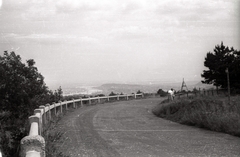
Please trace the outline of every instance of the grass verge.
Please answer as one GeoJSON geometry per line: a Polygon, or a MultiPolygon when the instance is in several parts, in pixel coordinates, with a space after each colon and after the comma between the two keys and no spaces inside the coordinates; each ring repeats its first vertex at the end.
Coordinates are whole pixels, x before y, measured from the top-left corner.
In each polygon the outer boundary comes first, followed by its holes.
{"type": "Polygon", "coordinates": [[[240,96],[235,96],[232,100],[230,104],[224,99],[215,97],[209,97],[189,99],[182,99],[169,103],[162,103],[155,107],[152,112],[157,116],[163,118],[176,122],[183,124],[195,126],[208,129],[214,131],[222,132],[230,134],[236,136],[240,137],[240,96]]]}
{"type": "Polygon", "coordinates": [[[59,117],[55,117],[54,120],[52,120],[48,126],[44,129],[43,136],[45,140],[46,144],[45,148],[45,152],[47,157],[70,157],[66,155],[60,150],[59,151],[58,144],[63,142],[63,137],[62,139],[63,133],[63,132],[58,129],[56,129],[57,127],[58,122],[60,121],[64,114],[61,114],[57,116],[59,117]]]}

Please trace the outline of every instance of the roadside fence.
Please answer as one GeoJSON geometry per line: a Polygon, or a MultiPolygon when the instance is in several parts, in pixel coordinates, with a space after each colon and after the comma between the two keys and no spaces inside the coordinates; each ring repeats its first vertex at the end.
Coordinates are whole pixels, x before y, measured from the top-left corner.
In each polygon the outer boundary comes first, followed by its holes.
{"type": "MultiPolygon", "coordinates": [[[[210,96],[208,97],[218,96],[227,97],[228,95],[228,91],[224,89],[200,89],[199,87],[199,90],[195,90],[190,92],[186,91],[182,92],[177,92],[175,95],[175,99],[186,98],[191,98],[189,99],[196,97],[201,97],[210,96]]],[[[171,97],[172,96],[168,95],[168,101],[171,101],[171,97]]]]}
{"type": "Polygon", "coordinates": [[[137,99],[144,98],[144,93],[139,93],[141,94],[118,95],[111,96],[93,97],[74,99],[73,99],[69,101],[60,101],[57,103],[53,103],[52,105],[48,104],[40,106],[39,107],[39,108],[34,110],[34,115],[30,116],[29,118],[30,128],[28,136],[24,137],[21,141],[21,149],[20,156],[23,157],[45,157],[45,140],[42,135],[44,127],[53,119],[64,112],[70,109],[70,108],[74,108],[74,109],[82,107],[85,105],[98,104],[106,102],[137,99]]]}

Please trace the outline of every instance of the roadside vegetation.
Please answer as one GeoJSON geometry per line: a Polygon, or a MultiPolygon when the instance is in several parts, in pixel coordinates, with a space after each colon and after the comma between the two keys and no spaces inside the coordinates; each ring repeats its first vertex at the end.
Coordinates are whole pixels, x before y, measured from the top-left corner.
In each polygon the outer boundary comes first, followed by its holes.
{"type": "Polygon", "coordinates": [[[21,57],[13,52],[8,53],[6,50],[0,58],[0,150],[3,157],[8,156],[15,157],[19,157],[20,145],[20,141],[23,137],[27,135],[29,131],[29,124],[28,117],[32,115],[34,110],[40,106],[49,103],[56,102],[62,99],[62,91],[61,87],[53,92],[49,90],[44,81],[44,77],[39,73],[34,60],[30,59],[23,63],[21,57]]]}
{"type": "Polygon", "coordinates": [[[57,126],[59,122],[62,118],[63,116],[69,112],[71,112],[71,110],[67,111],[62,114],[60,114],[52,120],[50,122],[44,129],[43,136],[44,138],[46,143],[45,148],[45,152],[47,157],[70,157],[61,152],[61,151],[58,146],[58,144],[60,144],[64,143],[64,137],[63,139],[64,132],[62,130],[58,129],[57,130],[57,126]]]}
{"type": "MultiPolygon", "coordinates": [[[[204,65],[207,69],[203,71],[201,75],[203,79],[202,83],[215,85],[218,91],[219,87],[221,90],[230,91],[227,95],[231,93],[235,95],[234,97],[231,97],[231,102],[229,102],[225,94],[222,98],[220,95],[212,97],[202,96],[205,95],[205,89],[203,95],[196,97],[197,89],[193,89],[194,97],[192,94],[191,99],[186,98],[175,100],[169,103],[168,101],[164,101],[153,109],[153,113],[157,116],[173,121],[183,124],[189,125],[193,125],[201,128],[205,128],[210,130],[227,133],[233,135],[240,137],[240,96],[236,96],[240,93],[240,79],[238,79],[240,75],[240,51],[236,50],[232,47],[224,46],[222,41],[220,45],[216,45],[212,52],[208,52],[205,58],[204,65]]],[[[157,91],[160,93],[163,91],[157,91]]]]}
{"type": "Polygon", "coordinates": [[[240,137],[240,96],[234,96],[230,104],[228,103],[227,98],[225,99],[218,97],[198,97],[193,99],[189,99],[185,98],[173,101],[168,103],[169,102],[162,103],[157,106],[153,109],[153,113],[157,116],[163,118],[176,122],[183,124],[194,126],[207,129],[214,131],[222,132],[226,133],[240,137]]]}
{"type": "MultiPolygon", "coordinates": [[[[44,77],[39,73],[34,60],[30,59],[23,63],[21,57],[13,52],[8,53],[6,50],[0,58],[0,140],[0,150],[4,157],[7,156],[15,157],[19,156],[20,146],[20,140],[28,134],[29,126],[28,117],[32,115],[34,110],[40,106],[48,103],[59,102],[57,101],[76,98],[71,96],[63,98],[63,93],[61,87],[53,92],[54,91],[49,90],[44,81],[44,77]]],[[[172,120],[183,124],[194,125],[201,127],[207,128],[212,130],[226,132],[238,136],[240,131],[239,102],[240,98],[236,96],[235,101],[233,101],[229,104],[216,98],[198,98],[190,100],[178,100],[171,103],[167,103],[156,107],[153,112],[158,116],[172,120]]],[[[240,51],[224,46],[222,42],[221,45],[215,46],[214,52],[208,52],[204,64],[208,69],[203,71],[201,76],[205,79],[201,82],[208,84],[212,84],[220,88],[225,89],[229,87],[229,82],[231,85],[231,91],[240,94],[240,79],[236,79],[240,77],[240,51]],[[227,80],[226,73],[229,75],[230,79],[227,80]]],[[[46,141],[52,148],[54,143],[52,139],[57,139],[61,133],[57,133],[56,135],[46,133],[46,141]]],[[[161,96],[165,96],[168,94],[161,89],[156,93],[161,96]]],[[[150,94],[144,93],[145,97],[156,96],[150,93],[150,94]]],[[[53,152],[55,156],[61,156],[61,153],[56,155],[56,152],[53,152]]],[[[113,92],[108,95],[116,95],[113,92]]],[[[140,90],[136,93],[142,93],[140,90]]],[[[51,153],[50,151],[48,157],[51,153]]]]}

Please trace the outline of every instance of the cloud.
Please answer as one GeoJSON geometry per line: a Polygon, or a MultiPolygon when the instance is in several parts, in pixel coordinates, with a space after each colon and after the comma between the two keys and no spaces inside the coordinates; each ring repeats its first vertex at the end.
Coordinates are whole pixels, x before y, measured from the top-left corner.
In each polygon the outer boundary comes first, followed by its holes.
{"type": "Polygon", "coordinates": [[[201,21],[216,20],[224,18],[229,18],[232,11],[236,10],[235,8],[234,10],[234,5],[233,1],[226,1],[222,0],[218,1],[211,0],[207,1],[201,0],[193,0],[195,1],[189,0],[178,0],[173,3],[170,1],[164,1],[158,4],[157,8],[156,9],[156,13],[160,16],[166,16],[170,18],[172,17],[176,17],[180,21],[190,21],[188,22],[195,21],[201,21]]]}
{"type": "Polygon", "coordinates": [[[28,34],[30,35],[26,35],[18,36],[18,38],[33,39],[55,39],[60,37],[60,35],[58,34],[28,34]]]}
{"type": "Polygon", "coordinates": [[[120,9],[123,14],[130,14],[135,11],[141,9],[141,6],[137,3],[130,2],[128,3],[123,3],[120,8],[120,9]]]}
{"type": "Polygon", "coordinates": [[[229,1],[221,0],[217,1],[213,0],[175,0],[174,3],[169,0],[120,0],[103,0],[99,1],[95,0],[57,0],[59,1],[51,0],[39,0],[35,1],[29,0],[3,0],[3,7],[9,11],[14,10],[20,10],[24,11],[21,13],[22,17],[26,19],[37,20],[43,20],[58,19],[61,14],[66,14],[66,16],[70,15],[76,18],[86,18],[92,20],[101,19],[110,20],[114,21],[122,18],[126,18],[130,20],[146,19],[161,20],[170,24],[176,24],[180,21],[202,21],[222,19],[223,17],[226,19],[230,17],[231,15],[236,14],[236,0],[229,1]]]}
{"type": "MultiPolygon", "coordinates": [[[[209,33],[208,29],[216,26],[212,23],[215,21],[229,21],[234,19],[231,16],[233,13],[235,1],[227,1],[221,0],[217,1],[211,0],[175,0],[174,3],[169,0],[110,0],[103,0],[99,1],[93,0],[60,0],[56,1],[52,0],[40,0],[36,1],[28,0],[20,0],[16,2],[15,0],[6,0],[5,4],[13,7],[25,9],[25,10],[19,13],[24,20],[29,21],[27,28],[31,28],[31,32],[35,32],[38,37],[28,36],[24,37],[29,40],[40,39],[45,40],[58,41],[58,39],[75,41],[73,43],[84,42],[99,42],[99,40],[111,39],[122,40],[144,40],[148,41],[157,39],[165,42],[171,40],[183,39],[187,40],[191,34],[196,35],[209,33]]],[[[28,33],[29,30],[21,31],[28,33]]],[[[18,23],[26,23],[21,21],[18,23]]]]}
{"type": "Polygon", "coordinates": [[[141,26],[132,25],[128,26],[117,28],[112,29],[109,33],[109,36],[113,38],[119,39],[130,40],[140,40],[145,38],[145,39],[150,36],[151,36],[156,33],[152,28],[145,26],[141,26]]]}
{"type": "Polygon", "coordinates": [[[114,2],[109,2],[105,0],[98,1],[92,0],[60,0],[56,3],[56,7],[57,11],[62,12],[74,12],[89,11],[93,11],[100,10],[104,8],[110,7],[114,2]]]}
{"type": "Polygon", "coordinates": [[[3,0],[2,3],[3,9],[7,9],[5,10],[12,9],[26,9],[27,7],[27,2],[28,4],[29,0],[17,0],[19,1],[13,0],[3,0]]]}
{"type": "Polygon", "coordinates": [[[69,45],[78,44],[95,44],[99,42],[100,41],[96,38],[88,36],[80,36],[74,35],[68,34],[70,35],[54,34],[23,34],[7,33],[3,34],[3,32],[1,35],[3,39],[8,40],[6,41],[13,42],[20,41],[23,43],[35,43],[48,45],[55,44],[64,44],[64,43],[69,45]]]}
{"type": "Polygon", "coordinates": [[[58,1],[56,5],[56,8],[58,12],[67,12],[82,11],[95,10],[96,8],[97,7],[88,3],[83,2],[74,0],[70,1],[60,0],[62,1],[58,1]]]}

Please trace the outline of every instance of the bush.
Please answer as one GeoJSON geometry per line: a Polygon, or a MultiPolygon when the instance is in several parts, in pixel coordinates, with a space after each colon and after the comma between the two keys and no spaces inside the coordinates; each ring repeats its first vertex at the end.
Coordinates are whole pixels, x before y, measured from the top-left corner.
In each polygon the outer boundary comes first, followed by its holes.
{"type": "Polygon", "coordinates": [[[109,95],[109,96],[113,96],[118,95],[112,91],[109,95]]]}
{"type": "Polygon", "coordinates": [[[160,88],[157,92],[157,94],[158,94],[162,97],[167,96],[168,93],[164,91],[161,89],[160,88]]]}
{"type": "Polygon", "coordinates": [[[240,136],[240,101],[240,97],[239,97],[232,101],[230,105],[224,101],[221,101],[217,99],[207,98],[196,98],[192,100],[186,99],[182,99],[174,102],[162,104],[157,106],[153,109],[153,113],[157,116],[171,120],[182,124],[191,125],[216,131],[228,133],[236,136],[240,136]]]}
{"type": "Polygon", "coordinates": [[[143,92],[142,93],[139,89],[136,94],[142,94],[143,92]]]}

